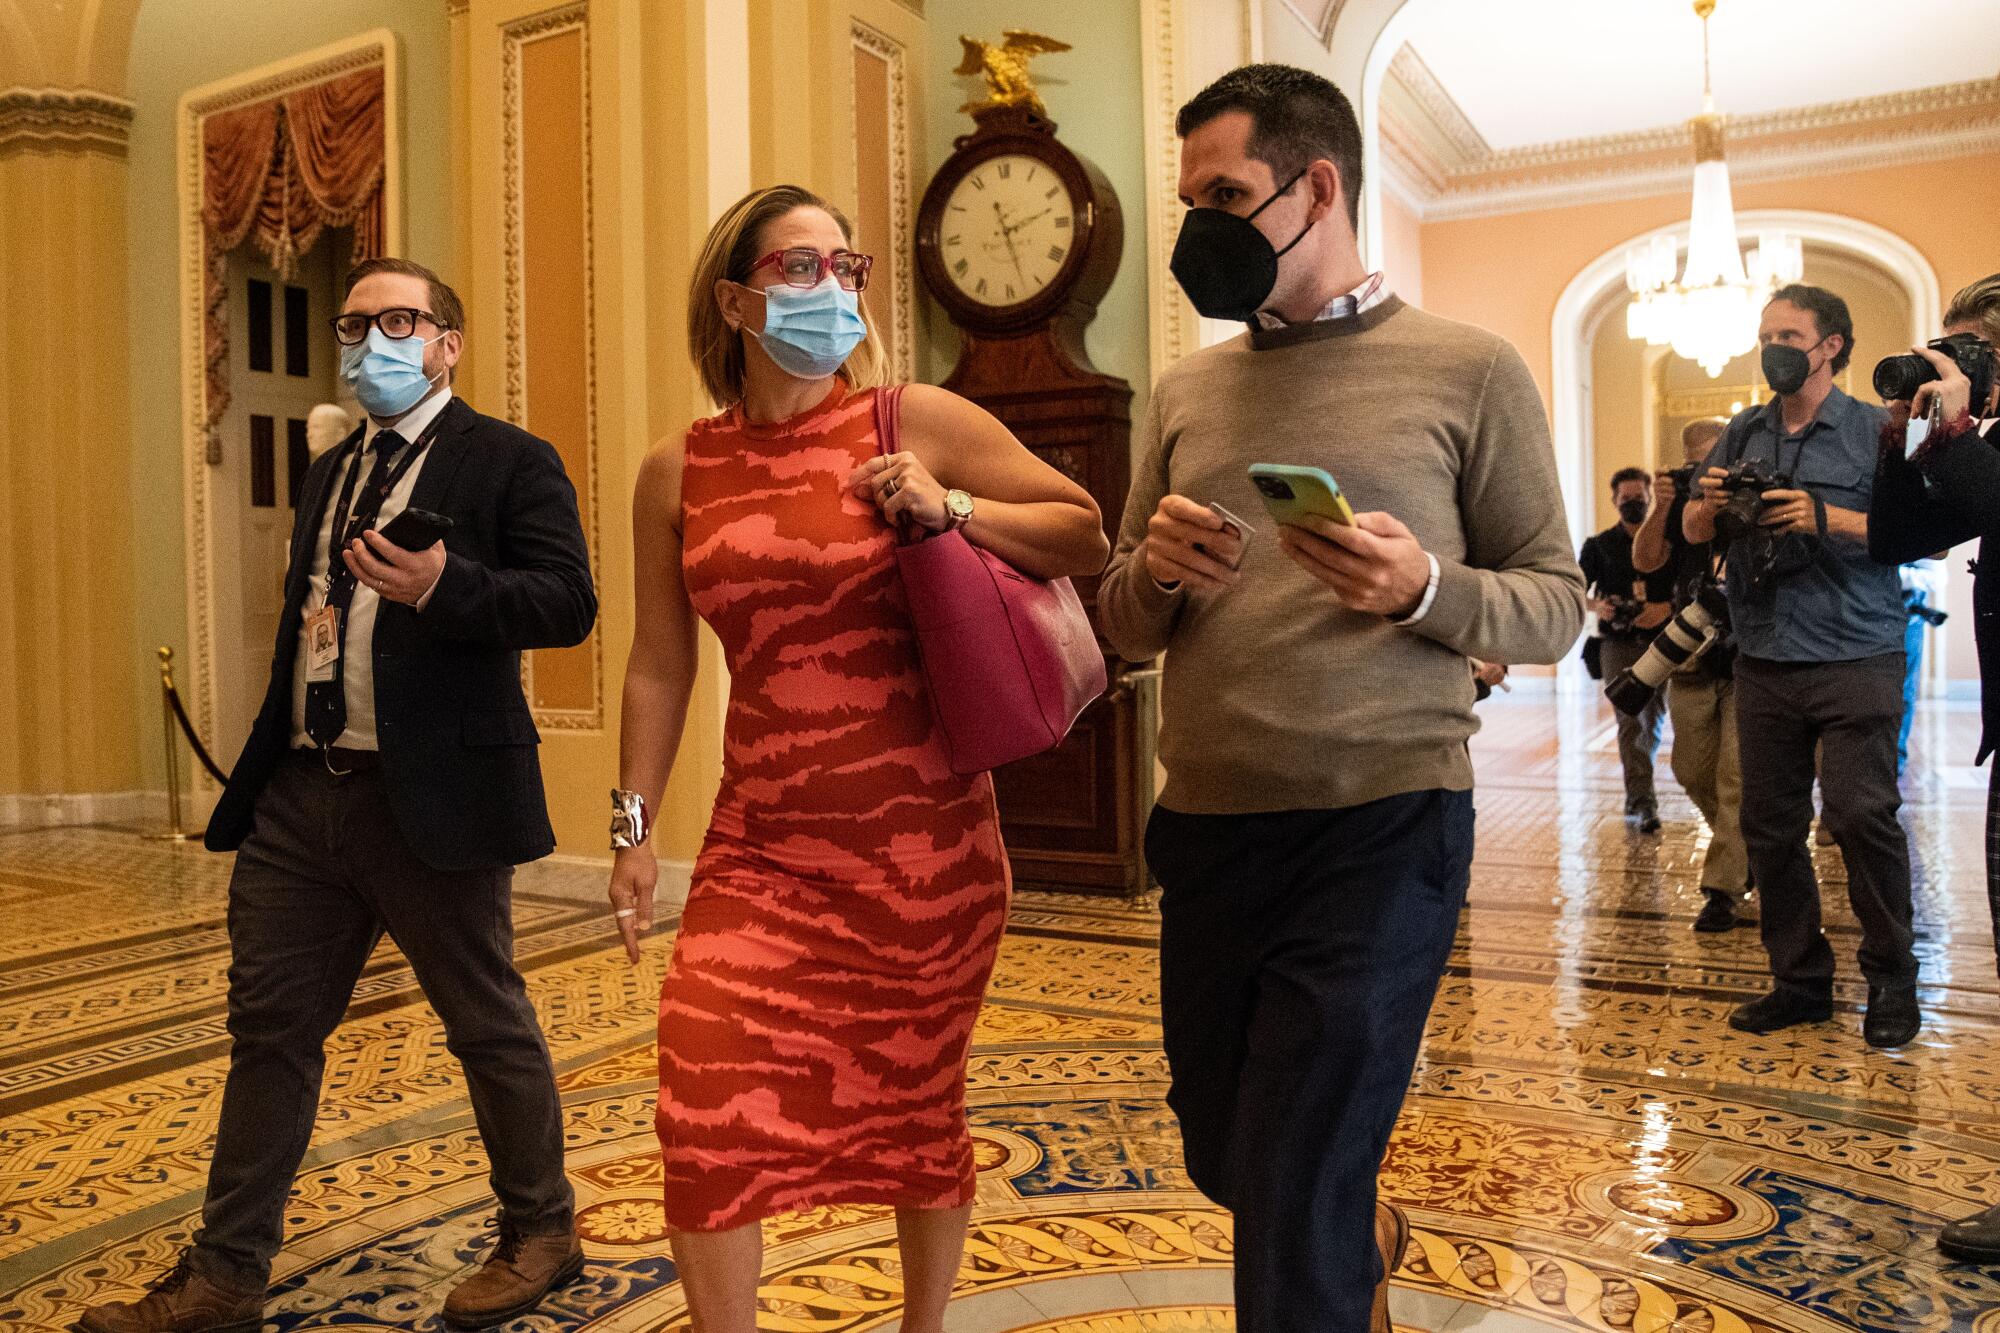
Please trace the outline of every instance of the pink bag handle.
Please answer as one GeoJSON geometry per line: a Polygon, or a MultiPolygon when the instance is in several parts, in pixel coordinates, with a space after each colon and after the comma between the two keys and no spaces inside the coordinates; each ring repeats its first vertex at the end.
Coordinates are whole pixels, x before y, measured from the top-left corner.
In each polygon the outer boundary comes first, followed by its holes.
{"type": "MultiPolygon", "coordinates": [[[[905,384],[885,385],[877,390],[874,406],[875,421],[878,439],[878,456],[887,457],[900,451],[900,401],[905,384]]],[[[908,541],[912,534],[912,524],[892,521],[891,526],[896,530],[899,541],[908,541]]]]}

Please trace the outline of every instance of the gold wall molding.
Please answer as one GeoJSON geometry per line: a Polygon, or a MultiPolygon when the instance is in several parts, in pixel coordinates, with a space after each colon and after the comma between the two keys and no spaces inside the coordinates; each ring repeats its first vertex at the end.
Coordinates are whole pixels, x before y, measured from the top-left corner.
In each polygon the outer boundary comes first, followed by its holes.
{"type": "Polygon", "coordinates": [[[1148,198],[1145,210],[1150,372],[1154,379],[1197,344],[1195,315],[1169,270],[1180,208],[1178,194],[1178,145],[1174,130],[1175,116],[1186,95],[1185,43],[1179,0],[1142,0],[1142,86],[1145,105],[1144,136],[1148,198]]]}
{"type": "Polygon", "coordinates": [[[912,251],[915,227],[910,207],[913,190],[907,54],[903,44],[858,18],[852,18],[850,34],[855,47],[883,61],[888,71],[888,100],[889,213],[893,244],[890,251],[896,297],[889,312],[890,371],[893,379],[903,383],[916,379],[917,278],[912,251]]]}
{"type": "MultiPolygon", "coordinates": [[[[205,264],[202,213],[202,121],[210,114],[267,100],[333,78],[378,66],[384,70],[384,120],[383,241],[386,254],[403,252],[401,94],[399,47],[393,31],[378,29],[233,77],[191,89],[181,97],[177,113],[182,381],[182,444],[185,584],[188,616],[187,686],[184,697],[198,733],[214,736],[220,703],[218,695],[215,588],[211,576],[216,554],[214,526],[221,499],[216,490],[217,459],[210,456],[204,351],[205,264]]],[[[197,768],[197,791],[214,792],[216,784],[197,768]]]]}
{"type": "MultiPolygon", "coordinates": [[[[527,389],[527,343],[526,170],[522,152],[524,92],[522,51],[528,44],[574,32],[578,35],[582,68],[579,148],[584,189],[582,195],[583,340],[584,473],[577,487],[586,497],[584,524],[593,583],[601,586],[601,509],[599,498],[596,337],[591,74],[588,0],[577,1],[501,25],[502,183],[504,299],[504,401],[508,420],[527,429],[530,408],[527,389]]],[[[555,731],[600,731],[604,726],[604,633],[595,626],[586,641],[590,655],[590,703],[582,708],[536,707],[535,652],[522,653],[522,683],[537,725],[555,731]]]]}
{"type": "Polygon", "coordinates": [[[467,14],[470,8],[470,0],[444,0],[445,11],[448,18],[455,18],[467,14]]]}
{"type": "MultiPolygon", "coordinates": [[[[1476,128],[1407,44],[1393,59],[1383,85],[1379,121],[1384,182],[1427,223],[1647,196],[1684,189],[1691,158],[1685,125],[1481,152],[1476,128]]],[[[2000,79],[1965,82],[1729,119],[1727,126],[1731,175],[1738,183],[1779,180],[1941,160],[2000,149],[2000,79]]]]}
{"type": "Polygon", "coordinates": [[[0,153],[27,151],[97,152],[124,157],[135,106],[129,100],[85,89],[35,89],[18,87],[0,90],[0,153]]]}

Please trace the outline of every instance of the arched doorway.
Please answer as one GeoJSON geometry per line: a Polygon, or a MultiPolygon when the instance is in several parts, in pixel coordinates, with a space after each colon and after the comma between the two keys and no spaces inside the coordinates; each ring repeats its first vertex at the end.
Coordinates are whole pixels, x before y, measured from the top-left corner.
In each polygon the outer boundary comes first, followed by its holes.
{"type": "MultiPolygon", "coordinates": [[[[1558,299],[1551,325],[1553,436],[1559,475],[1573,540],[1577,545],[1588,532],[1594,497],[1591,471],[1594,449],[1588,369],[1592,318],[1603,314],[1605,299],[1624,287],[1625,255],[1630,246],[1668,235],[1684,247],[1689,227],[1685,220],[1630,237],[1599,255],[1572,278],[1558,299]]],[[[1800,237],[1807,246],[1850,257],[1886,276],[1907,299],[1910,313],[1909,342],[1928,337],[1939,325],[1942,304],[1938,280],[1928,260],[1903,238],[1872,224],[1838,215],[1800,210],[1743,210],[1736,215],[1741,232],[1782,229],[1800,237]]],[[[1946,655],[1939,652],[1933,660],[1934,679],[1942,682],[1946,655]]],[[[1566,664],[1562,678],[1573,684],[1581,678],[1566,664]]]]}

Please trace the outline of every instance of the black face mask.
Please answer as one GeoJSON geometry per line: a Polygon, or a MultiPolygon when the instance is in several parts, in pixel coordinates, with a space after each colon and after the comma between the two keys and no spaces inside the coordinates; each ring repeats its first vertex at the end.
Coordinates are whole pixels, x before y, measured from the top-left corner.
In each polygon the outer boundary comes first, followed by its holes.
{"type": "Polygon", "coordinates": [[[1798,392],[1813,373],[1809,353],[1824,342],[1823,338],[1811,348],[1803,349],[1777,343],[1768,344],[1761,351],[1761,368],[1767,384],[1778,396],[1789,396],[1798,392]]]}
{"type": "Polygon", "coordinates": [[[1303,168],[1246,217],[1218,208],[1193,208],[1185,217],[1170,263],[1170,270],[1198,312],[1207,318],[1249,321],[1269,298],[1277,279],[1279,258],[1296,246],[1314,224],[1309,221],[1282,250],[1277,249],[1251,221],[1304,176],[1303,168]]]}
{"type": "Polygon", "coordinates": [[[1619,515],[1624,522],[1635,525],[1642,523],[1646,517],[1649,503],[1643,499],[1621,501],[1617,507],[1619,515]]]}

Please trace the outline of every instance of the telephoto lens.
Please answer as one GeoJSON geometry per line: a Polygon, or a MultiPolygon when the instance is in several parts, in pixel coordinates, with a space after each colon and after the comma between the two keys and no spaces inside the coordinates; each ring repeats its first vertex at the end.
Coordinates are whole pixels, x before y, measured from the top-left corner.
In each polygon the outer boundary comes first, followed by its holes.
{"type": "Polygon", "coordinates": [[[1693,601],[1663,627],[1644,655],[1605,686],[1605,696],[1620,712],[1636,715],[1644,709],[1670,675],[1708,648],[1718,636],[1727,614],[1726,602],[1719,586],[1705,586],[1693,601]]]}
{"type": "Polygon", "coordinates": [[[1873,385],[1878,396],[1886,403],[1910,399],[1923,384],[1939,379],[1939,374],[1931,364],[1911,352],[1883,359],[1878,363],[1873,375],[1873,385]]]}
{"type": "MultiPolygon", "coordinates": [[[[1976,335],[1967,333],[1947,336],[1929,342],[1926,347],[1949,357],[1971,383],[1971,401],[1975,408],[1985,402],[1993,381],[1994,359],[1991,347],[1976,335]]],[[[1873,386],[1883,402],[1909,400],[1922,385],[1941,379],[1939,373],[1928,360],[1912,352],[1882,359],[1874,369],[1873,386]]]]}

